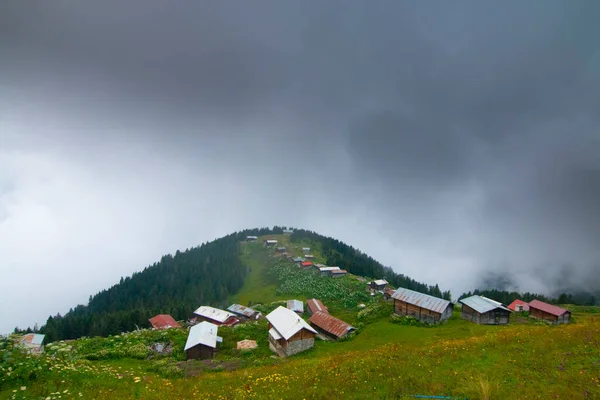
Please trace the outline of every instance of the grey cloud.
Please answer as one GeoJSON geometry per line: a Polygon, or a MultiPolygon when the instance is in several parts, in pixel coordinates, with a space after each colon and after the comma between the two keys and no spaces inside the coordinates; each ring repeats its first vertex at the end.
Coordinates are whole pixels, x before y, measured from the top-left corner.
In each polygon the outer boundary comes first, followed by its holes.
{"type": "Polygon", "coordinates": [[[558,1],[442,4],[387,1],[289,3],[261,1],[250,4],[146,1],[138,3],[105,2],[72,3],[62,2],[4,2],[0,7],[0,216],[0,260],[8,292],[26,268],[33,290],[49,300],[40,311],[34,301],[9,319],[20,325],[70,306],[166,253],[251,226],[292,224],[339,237],[408,275],[452,289],[455,294],[504,276],[519,289],[550,292],[562,286],[592,287],[600,256],[595,244],[600,234],[598,137],[600,100],[598,3],[566,4],[558,1]],[[75,290],[58,277],[75,274],[85,280],[75,290]],[[56,296],[45,281],[66,295],[56,296]]]}

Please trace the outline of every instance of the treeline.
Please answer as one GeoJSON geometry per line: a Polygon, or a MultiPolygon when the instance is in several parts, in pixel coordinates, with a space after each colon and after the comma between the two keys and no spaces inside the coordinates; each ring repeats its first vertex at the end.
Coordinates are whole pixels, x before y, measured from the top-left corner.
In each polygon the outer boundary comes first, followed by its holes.
{"type": "Polygon", "coordinates": [[[402,274],[398,274],[389,267],[383,265],[371,257],[357,249],[338,240],[333,238],[324,236],[308,230],[296,229],[289,239],[293,242],[299,242],[312,243],[312,246],[318,245],[322,254],[326,259],[327,265],[333,266],[337,266],[348,271],[353,274],[378,279],[386,279],[392,286],[406,288],[450,300],[451,296],[450,290],[442,292],[437,284],[433,285],[429,285],[418,282],[402,274]]]}
{"type": "Polygon", "coordinates": [[[497,301],[507,305],[518,299],[529,302],[535,299],[552,304],[564,304],[587,305],[596,305],[596,297],[588,293],[579,293],[575,294],[563,293],[556,297],[551,297],[529,292],[521,293],[514,291],[508,291],[492,289],[481,290],[477,289],[472,292],[463,293],[459,298],[459,300],[474,295],[480,295],[497,301]]]}
{"type": "Polygon", "coordinates": [[[243,284],[247,272],[239,258],[239,243],[249,235],[262,235],[282,233],[283,227],[273,227],[241,231],[181,252],[163,256],[160,261],[129,277],[121,278],[119,283],[90,297],[87,305],[79,305],[64,315],[50,316],[40,331],[46,335],[46,342],[67,339],[73,339],[84,336],[106,336],[149,326],[148,318],[161,313],[171,314],[176,320],[187,319],[198,306],[207,304],[224,306],[229,295],[237,292],[243,284]]]}

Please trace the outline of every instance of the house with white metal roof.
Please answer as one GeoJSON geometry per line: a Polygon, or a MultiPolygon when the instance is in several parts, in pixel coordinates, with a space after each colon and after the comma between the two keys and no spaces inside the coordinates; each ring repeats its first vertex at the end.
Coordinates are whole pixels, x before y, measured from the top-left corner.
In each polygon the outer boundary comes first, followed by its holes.
{"type": "Polygon", "coordinates": [[[187,359],[206,359],[213,358],[217,351],[217,343],[222,342],[222,337],[217,336],[218,326],[208,322],[204,321],[191,327],[184,349],[186,353],[187,359]]]}
{"type": "Polygon", "coordinates": [[[269,343],[270,349],[281,357],[286,357],[309,349],[314,347],[314,337],[318,332],[294,312],[286,308],[280,306],[265,317],[269,323],[269,343]]]}
{"type": "Polygon", "coordinates": [[[375,280],[369,283],[370,287],[375,290],[380,290],[380,291],[384,290],[388,283],[387,281],[383,279],[378,279],[380,280],[375,280]]]}
{"type": "Polygon", "coordinates": [[[394,312],[398,315],[405,315],[414,317],[423,322],[432,323],[437,323],[447,320],[452,315],[453,305],[450,301],[425,294],[408,289],[402,288],[398,288],[391,296],[394,302],[394,312]]]}
{"type": "Polygon", "coordinates": [[[338,267],[337,266],[333,267],[329,267],[325,266],[327,267],[320,267],[319,270],[322,276],[323,275],[332,275],[330,274],[334,271],[338,271],[342,270],[338,267]]]}
{"type": "Polygon", "coordinates": [[[506,307],[501,303],[483,296],[476,295],[460,300],[462,305],[461,318],[480,324],[493,324],[497,325],[504,324],[508,324],[510,318],[511,310],[506,307]]]}
{"type": "Polygon", "coordinates": [[[208,306],[202,306],[193,312],[197,320],[210,322],[216,325],[225,325],[230,326],[234,325],[239,322],[239,321],[233,313],[212,307],[208,306]]]}
{"type": "Polygon", "coordinates": [[[256,236],[249,235],[251,236],[247,236],[247,240],[250,241],[254,241],[258,240],[258,237],[256,236]]]}

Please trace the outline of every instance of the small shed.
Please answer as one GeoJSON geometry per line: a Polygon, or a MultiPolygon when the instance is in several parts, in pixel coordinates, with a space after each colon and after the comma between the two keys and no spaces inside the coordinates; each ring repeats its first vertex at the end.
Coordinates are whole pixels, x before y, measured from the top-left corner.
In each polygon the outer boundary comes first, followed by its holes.
{"type": "Polygon", "coordinates": [[[554,324],[563,324],[570,323],[571,312],[567,310],[560,307],[543,302],[536,299],[529,302],[529,315],[533,318],[539,319],[543,320],[548,321],[554,324]]]}
{"type": "Polygon", "coordinates": [[[392,297],[395,292],[395,290],[393,289],[385,289],[383,295],[384,300],[393,300],[393,298],[392,297]]]}
{"type": "Polygon", "coordinates": [[[287,300],[287,309],[302,314],[304,311],[303,302],[298,300],[287,300]]]}
{"type": "Polygon", "coordinates": [[[509,322],[511,312],[508,308],[504,307],[501,303],[483,296],[476,295],[460,300],[460,303],[462,303],[461,318],[480,324],[494,324],[492,325],[508,324],[509,322]]]}
{"type": "Polygon", "coordinates": [[[331,277],[339,277],[343,276],[347,274],[347,271],[342,269],[338,269],[336,270],[332,270],[330,273],[331,277]]]}
{"type": "Polygon", "coordinates": [[[328,312],[318,311],[310,317],[309,321],[311,325],[329,337],[335,340],[342,338],[355,329],[355,328],[343,321],[331,315],[328,312]]]}
{"type": "Polygon", "coordinates": [[[327,312],[328,314],[328,308],[319,300],[314,298],[312,299],[307,300],[307,306],[309,315],[312,315],[317,312],[327,312]]]}
{"type": "Polygon", "coordinates": [[[268,247],[275,246],[278,242],[278,241],[274,239],[266,239],[264,242],[266,246],[270,246],[268,247]]]}
{"type": "Polygon", "coordinates": [[[217,343],[222,341],[221,337],[217,336],[218,326],[208,322],[204,321],[196,325],[191,327],[185,346],[184,350],[186,353],[187,359],[209,359],[215,357],[217,350],[217,343]]]}
{"type": "Polygon", "coordinates": [[[310,248],[308,247],[303,247],[302,250],[305,254],[306,253],[310,252],[310,248]]]}
{"type": "Polygon", "coordinates": [[[514,312],[522,312],[529,311],[529,305],[527,302],[517,299],[510,304],[507,308],[514,312]]]}
{"type": "Polygon", "coordinates": [[[394,301],[394,312],[399,315],[413,316],[421,321],[429,323],[438,323],[446,320],[452,315],[453,305],[450,301],[425,294],[408,289],[400,288],[393,293],[392,297],[394,301]]]}
{"type": "Polygon", "coordinates": [[[244,306],[239,304],[232,304],[226,309],[230,312],[233,313],[237,316],[246,320],[258,320],[262,315],[261,313],[249,307],[244,306]]]}
{"type": "Polygon", "coordinates": [[[266,316],[269,323],[269,345],[270,349],[281,357],[286,357],[309,349],[314,347],[314,337],[318,332],[294,312],[286,308],[280,306],[266,316]]]}
{"type": "Polygon", "coordinates": [[[202,306],[193,312],[196,317],[196,320],[201,321],[205,321],[210,322],[216,325],[221,325],[232,326],[238,323],[239,319],[233,314],[227,311],[221,310],[213,307],[207,306],[202,306]]]}
{"type": "Polygon", "coordinates": [[[19,345],[24,348],[27,352],[31,353],[36,354],[42,353],[44,349],[43,343],[45,336],[44,334],[29,333],[22,336],[19,340],[19,345]]]}
{"type": "Polygon", "coordinates": [[[313,263],[309,261],[303,261],[305,262],[301,262],[301,266],[305,268],[310,267],[314,264],[313,263]]]}
{"type": "Polygon", "coordinates": [[[380,280],[375,280],[369,283],[371,289],[376,290],[383,291],[388,284],[388,282],[387,281],[383,279],[378,279],[380,280]]]}
{"type": "Polygon", "coordinates": [[[305,259],[301,257],[296,257],[295,259],[294,257],[292,261],[296,263],[301,263],[305,261],[305,259]]]}
{"type": "Polygon", "coordinates": [[[314,255],[310,254],[306,254],[305,257],[307,259],[313,259],[314,257],[314,255]]]}
{"type": "Polygon", "coordinates": [[[161,314],[149,319],[150,325],[151,323],[152,328],[157,329],[180,328],[181,327],[174,319],[171,315],[165,314],[161,314]]]}
{"type": "Polygon", "coordinates": [[[246,240],[249,241],[257,241],[258,239],[258,237],[256,236],[247,236],[246,240]]]}

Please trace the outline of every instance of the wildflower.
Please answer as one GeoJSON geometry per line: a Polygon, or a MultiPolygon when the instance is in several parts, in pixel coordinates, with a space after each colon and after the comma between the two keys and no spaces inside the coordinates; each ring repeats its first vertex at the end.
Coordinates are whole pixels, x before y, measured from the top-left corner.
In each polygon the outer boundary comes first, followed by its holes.
{"type": "Polygon", "coordinates": [[[27,390],[26,389],[26,386],[21,386],[20,390],[23,391],[27,390]]]}

